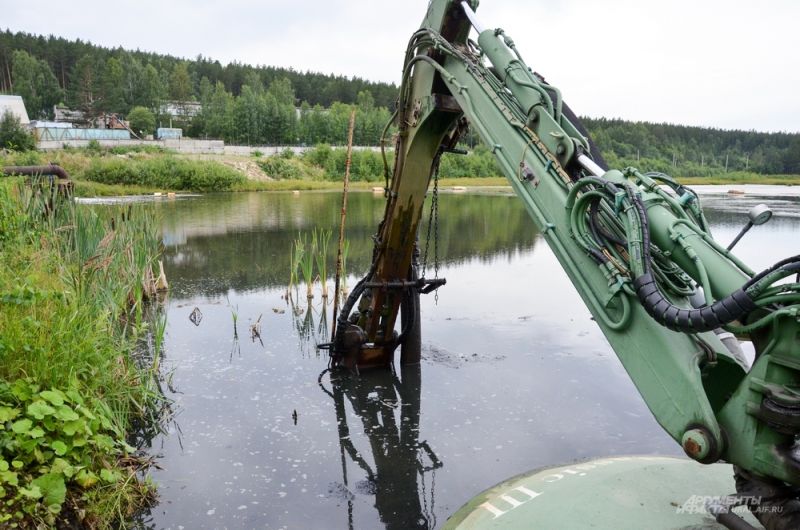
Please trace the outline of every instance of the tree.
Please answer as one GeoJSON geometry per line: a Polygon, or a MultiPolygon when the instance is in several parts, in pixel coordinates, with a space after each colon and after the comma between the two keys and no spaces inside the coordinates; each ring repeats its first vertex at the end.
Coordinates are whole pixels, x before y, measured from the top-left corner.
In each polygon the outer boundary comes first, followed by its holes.
{"type": "Polygon", "coordinates": [[[35,149],[35,141],[33,137],[21,123],[19,118],[14,115],[8,110],[0,118],[0,148],[19,151],[25,151],[35,149]]]}
{"type": "Polygon", "coordinates": [[[175,65],[170,76],[170,97],[176,101],[187,101],[191,99],[193,92],[191,78],[189,74],[187,66],[185,62],[178,62],[175,65]]]}
{"type": "Polygon", "coordinates": [[[70,82],[71,86],[68,92],[68,99],[69,105],[82,111],[89,117],[95,115],[95,106],[96,102],[98,85],[96,64],[92,57],[88,53],[79,59],[75,64],[70,75],[70,82]]]}
{"type": "Polygon", "coordinates": [[[128,115],[127,118],[130,123],[130,127],[135,133],[141,137],[143,137],[153,133],[155,129],[156,121],[155,115],[148,109],[141,106],[137,106],[132,109],[128,115]]]}
{"type": "Polygon", "coordinates": [[[37,59],[26,52],[18,49],[12,56],[12,68],[14,91],[21,96],[31,117],[40,118],[53,117],[53,107],[62,99],[62,92],[52,71],[45,61],[37,59]]]}
{"type": "Polygon", "coordinates": [[[124,113],[127,106],[125,100],[125,75],[121,64],[118,59],[111,57],[106,61],[101,83],[102,99],[99,105],[103,111],[117,113],[124,113]]]}
{"type": "Polygon", "coordinates": [[[141,84],[141,94],[138,103],[154,112],[158,111],[164,98],[165,92],[164,85],[157,69],[151,64],[147,64],[143,71],[143,78],[141,84]]]}
{"type": "Polygon", "coordinates": [[[233,123],[234,113],[234,98],[225,88],[221,82],[217,82],[208,102],[203,104],[202,113],[202,117],[206,125],[206,134],[214,138],[229,140],[233,134],[234,127],[233,123]]]}

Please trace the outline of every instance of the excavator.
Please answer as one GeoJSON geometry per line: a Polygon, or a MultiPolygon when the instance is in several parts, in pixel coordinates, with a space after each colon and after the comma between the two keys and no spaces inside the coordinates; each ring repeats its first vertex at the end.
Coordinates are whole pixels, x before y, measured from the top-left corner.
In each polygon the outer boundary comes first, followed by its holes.
{"type": "MultiPolygon", "coordinates": [[[[800,448],[797,443],[800,426],[800,256],[789,257],[762,271],[755,271],[711,235],[697,193],[667,175],[630,168],[610,169],[581,123],[556,88],[528,66],[511,37],[501,29],[482,26],[477,14],[478,0],[431,0],[421,27],[411,37],[406,52],[397,109],[392,122],[398,126],[393,164],[386,164],[386,211],[375,236],[372,265],[342,306],[329,347],[332,365],[354,371],[391,367],[399,347],[401,367],[421,362],[420,296],[441,288],[446,280],[420,275],[420,226],[425,201],[430,199],[432,215],[437,209],[439,163],[444,153],[460,153],[461,140],[470,131],[488,146],[513,189],[596,321],[658,423],[682,448],[695,467],[679,481],[695,481],[716,462],[734,465],[736,494],[707,502],[704,508],[720,524],[735,529],[764,527],[770,530],[800,528],[800,448]],[[742,356],[739,341],[751,341],[756,352],[752,366],[742,356]]],[[[471,504],[486,516],[485,524],[464,515],[471,528],[510,527],[509,513],[546,497],[531,486],[517,485],[513,493],[471,504]]],[[[753,213],[753,225],[769,218],[768,210],[753,213]]],[[[571,527],[552,521],[548,528],[571,527]]]]}

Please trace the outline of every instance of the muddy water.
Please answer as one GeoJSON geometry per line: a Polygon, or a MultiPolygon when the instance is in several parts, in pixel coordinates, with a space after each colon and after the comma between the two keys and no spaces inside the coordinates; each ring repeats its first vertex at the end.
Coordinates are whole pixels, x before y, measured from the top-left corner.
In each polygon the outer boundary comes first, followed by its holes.
{"type": "MultiPolygon", "coordinates": [[[[339,212],[338,194],[255,194],[206,196],[155,205],[164,215],[165,267],[171,285],[164,369],[166,388],[177,413],[167,432],[151,442],[161,468],[153,473],[162,500],[141,522],[147,528],[435,528],[476,493],[510,476],[533,468],[593,457],[626,454],[680,454],[679,448],[657,425],[555,259],[515,198],[501,195],[443,195],[440,208],[440,274],[449,280],[437,298],[426,296],[422,304],[424,360],[419,370],[368,373],[357,378],[326,373],[327,357],[315,351],[314,342],[326,340],[331,316],[317,289],[311,304],[290,305],[285,300],[290,244],[298,232],[336,224],[339,212]],[[251,337],[250,326],[260,319],[261,339],[251,337]]],[[[799,251],[800,203],[798,190],[765,187],[734,197],[720,189],[702,190],[716,238],[727,244],[744,222],[748,207],[763,200],[773,205],[778,214],[769,225],[755,228],[740,244],[739,255],[758,269],[799,251]]],[[[368,265],[372,236],[383,209],[383,197],[361,193],[352,195],[348,231],[352,243],[348,264],[350,286],[368,265]]]]}

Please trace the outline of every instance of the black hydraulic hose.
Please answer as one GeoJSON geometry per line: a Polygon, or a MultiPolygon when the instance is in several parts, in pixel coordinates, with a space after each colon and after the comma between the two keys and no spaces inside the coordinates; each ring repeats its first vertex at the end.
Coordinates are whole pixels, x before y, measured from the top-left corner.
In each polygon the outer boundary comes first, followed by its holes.
{"type": "Polygon", "coordinates": [[[610,232],[600,224],[598,216],[599,212],[599,203],[595,201],[591,203],[590,210],[589,223],[591,231],[598,241],[600,241],[599,236],[616,245],[624,247],[627,246],[627,243],[610,232]]]}
{"type": "Polygon", "coordinates": [[[636,211],[641,223],[643,273],[634,280],[633,286],[641,303],[650,316],[669,329],[686,333],[713,331],[742,317],[758,307],[746,292],[744,287],[711,305],[697,309],[684,309],[673,304],[661,291],[652,273],[652,257],[650,253],[650,242],[649,225],[645,209],[640,197],[629,186],[627,195],[636,211]]]}
{"type": "Polygon", "coordinates": [[[759,273],[752,278],[745,284],[744,288],[746,289],[752,286],[769,274],[778,270],[788,265],[800,263],[800,254],[792,257],[782,260],[771,267],[759,273]]]}

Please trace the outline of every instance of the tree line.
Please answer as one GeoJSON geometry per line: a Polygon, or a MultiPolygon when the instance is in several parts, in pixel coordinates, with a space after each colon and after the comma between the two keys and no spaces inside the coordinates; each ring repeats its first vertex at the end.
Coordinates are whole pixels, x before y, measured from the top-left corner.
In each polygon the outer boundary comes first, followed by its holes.
{"type": "MultiPolygon", "coordinates": [[[[228,143],[261,144],[343,144],[345,140],[350,109],[357,108],[356,144],[376,145],[397,97],[397,88],[392,84],[370,82],[357,77],[351,78],[265,66],[252,66],[234,62],[228,65],[200,56],[191,61],[161,54],[100,47],[83,41],[5,31],[0,33],[0,92],[21,94],[32,118],[52,117],[53,104],[64,103],[91,116],[112,112],[133,117],[146,135],[156,126],[182,126],[189,137],[224,139],[228,143]],[[191,118],[166,114],[164,104],[168,101],[199,101],[202,111],[191,118]]],[[[637,166],[683,176],[707,176],[729,171],[748,171],[764,174],[800,174],[800,134],[724,130],[599,118],[582,120],[612,167],[637,166]]]]}
{"type": "Polygon", "coordinates": [[[28,109],[34,117],[51,116],[53,105],[61,100],[71,107],[78,108],[93,105],[100,110],[125,114],[137,105],[152,109],[165,100],[200,100],[203,78],[213,86],[219,83],[234,97],[238,97],[244,87],[256,77],[262,86],[270,86],[274,81],[284,79],[292,85],[297,101],[327,107],[336,102],[354,104],[360,92],[369,91],[377,107],[391,107],[397,96],[397,87],[392,84],[369,81],[358,77],[349,77],[268,66],[253,66],[235,62],[226,65],[201,55],[191,60],[156,53],[98,46],[89,42],[5,30],[0,33],[0,93],[17,93],[35,80],[41,82],[28,109]],[[15,73],[15,57],[23,73],[15,73]],[[14,54],[20,51],[26,52],[27,57],[14,54]]]}
{"type": "Polygon", "coordinates": [[[604,119],[580,118],[612,168],[633,166],[680,176],[708,176],[735,171],[746,171],[763,174],[800,174],[800,133],[763,133],[752,131],[726,130],[688,126],[625,121],[618,119],[604,119]]]}

